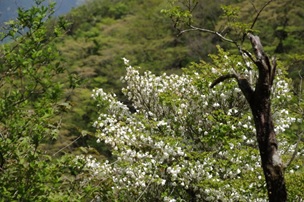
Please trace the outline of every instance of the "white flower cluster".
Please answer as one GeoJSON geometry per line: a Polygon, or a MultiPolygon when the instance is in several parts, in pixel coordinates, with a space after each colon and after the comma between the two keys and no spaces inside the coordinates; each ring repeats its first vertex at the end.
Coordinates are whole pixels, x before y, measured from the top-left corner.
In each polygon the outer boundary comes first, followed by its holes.
{"type": "Polygon", "coordinates": [[[282,98],[281,97],[281,96],[285,98],[286,99],[291,99],[291,97],[292,97],[290,93],[291,91],[289,85],[289,84],[286,80],[282,79],[279,78],[279,76],[276,80],[275,85],[273,87],[273,96],[277,98],[278,99],[282,98]]]}
{"type": "Polygon", "coordinates": [[[273,117],[275,124],[275,131],[277,134],[284,133],[293,123],[297,121],[297,119],[291,114],[289,112],[286,108],[282,108],[282,106],[288,106],[292,99],[292,94],[290,89],[290,85],[287,79],[283,79],[282,77],[282,73],[279,71],[276,78],[272,91],[273,92],[272,96],[273,104],[273,117]]]}
{"type": "Polygon", "coordinates": [[[287,129],[290,128],[291,124],[295,122],[296,120],[296,118],[289,115],[289,114],[288,110],[284,109],[283,109],[276,111],[273,115],[273,116],[275,123],[275,132],[278,134],[283,132],[287,129]]]}
{"type": "MultiPolygon", "coordinates": [[[[126,116],[130,116],[130,112],[127,106],[122,103],[123,102],[117,101],[116,96],[115,94],[108,94],[103,91],[103,89],[99,89],[95,90],[94,88],[92,95],[91,95],[94,100],[98,99],[102,104],[106,104],[108,107],[108,109],[109,113],[119,115],[117,118],[122,118],[122,119],[126,116]]],[[[95,122],[94,125],[96,124],[95,122]]],[[[100,120],[100,117],[99,118],[100,120]]]]}
{"type": "MultiPolygon", "coordinates": [[[[230,201],[232,196],[234,201],[247,201],[261,196],[254,190],[254,186],[262,186],[262,179],[254,179],[242,181],[243,177],[261,176],[260,162],[255,143],[254,128],[249,109],[235,82],[230,85],[219,85],[213,90],[209,90],[209,82],[199,74],[192,76],[184,74],[180,75],[166,75],[156,76],[150,72],[145,72],[142,76],[136,68],[128,66],[126,75],[123,79],[128,85],[123,91],[136,110],[132,115],[127,106],[117,100],[115,95],[107,94],[101,89],[93,91],[93,98],[97,100],[100,106],[104,106],[107,111],[101,114],[94,124],[98,131],[96,135],[98,142],[103,141],[112,147],[112,152],[116,159],[113,163],[106,162],[99,164],[93,161],[89,161],[88,166],[95,170],[101,176],[107,176],[111,178],[113,185],[112,189],[115,194],[124,192],[134,199],[156,192],[154,197],[161,198],[165,201],[176,201],[180,193],[193,193],[196,200],[202,198],[206,201],[230,201]],[[159,191],[163,194],[158,196],[159,191]]],[[[277,130],[282,131],[290,126],[293,119],[288,116],[288,112],[282,109],[275,114],[276,120],[281,121],[281,126],[277,130]]],[[[129,61],[125,58],[124,62],[128,65],[129,61]]]]}
{"type": "Polygon", "coordinates": [[[171,113],[176,111],[172,111],[173,109],[180,110],[175,113],[182,113],[182,110],[188,107],[191,103],[186,102],[185,98],[186,99],[191,96],[200,96],[200,94],[195,87],[196,86],[191,85],[192,81],[189,77],[185,75],[181,76],[175,75],[168,75],[164,74],[160,76],[156,76],[150,72],[145,72],[143,76],[139,74],[138,70],[137,70],[131,66],[127,67],[127,71],[126,76],[122,79],[127,83],[127,87],[122,91],[127,95],[129,100],[133,103],[134,107],[141,113],[145,113],[146,117],[153,118],[157,118],[166,116],[171,113]],[[171,94],[176,96],[177,103],[171,102],[166,104],[165,96],[171,94]]]}

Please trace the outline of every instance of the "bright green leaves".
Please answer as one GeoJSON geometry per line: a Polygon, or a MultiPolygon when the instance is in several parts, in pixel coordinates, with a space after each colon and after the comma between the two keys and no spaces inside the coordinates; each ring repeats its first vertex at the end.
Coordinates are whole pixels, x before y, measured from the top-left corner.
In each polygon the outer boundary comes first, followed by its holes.
{"type": "Polygon", "coordinates": [[[163,13],[169,17],[171,18],[174,23],[175,28],[180,29],[191,25],[192,19],[192,12],[198,3],[199,2],[194,0],[192,1],[187,1],[189,0],[183,1],[171,0],[170,3],[170,8],[168,9],[163,9],[162,12],[163,13]]]}
{"type": "Polygon", "coordinates": [[[225,16],[226,16],[232,21],[236,21],[236,17],[240,16],[239,15],[239,10],[241,10],[237,7],[234,7],[230,5],[226,6],[222,5],[224,6],[221,6],[221,7],[223,11],[225,16]]]}
{"type": "Polygon", "coordinates": [[[191,13],[188,11],[183,11],[181,7],[177,6],[174,7],[170,10],[162,10],[162,12],[172,18],[176,21],[180,21],[185,22],[192,17],[191,13]]]}
{"type": "Polygon", "coordinates": [[[53,61],[60,58],[60,56],[53,43],[55,39],[54,36],[61,35],[63,22],[60,26],[48,27],[46,21],[54,11],[54,3],[48,6],[44,6],[41,1],[37,1],[37,5],[29,9],[18,8],[18,20],[8,22],[3,29],[8,31],[2,34],[12,41],[8,43],[1,45],[0,82],[0,150],[1,158],[0,185],[0,196],[1,200],[10,201],[35,201],[48,200],[50,193],[56,193],[65,179],[60,179],[64,170],[59,169],[66,167],[46,153],[43,149],[43,144],[47,144],[57,136],[62,121],[60,108],[62,107],[63,85],[59,80],[64,81],[62,74],[64,70],[60,63],[53,61]]]}
{"type": "Polygon", "coordinates": [[[221,22],[220,23],[224,32],[227,34],[231,35],[229,36],[240,37],[237,39],[242,39],[243,36],[250,31],[255,31],[257,30],[253,30],[251,26],[251,22],[244,22],[240,17],[240,8],[229,5],[228,6],[222,5],[224,6],[221,6],[223,13],[221,17],[223,21],[221,22]]]}
{"type": "Polygon", "coordinates": [[[20,7],[18,9],[18,19],[17,17],[18,23],[22,29],[28,28],[30,30],[28,31],[34,30],[38,28],[42,25],[41,23],[43,22],[51,16],[54,12],[54,6],[55,6],[54,2],[49,4],[48,6],[45,6],[39,2],[37,2],[37,6],[35,6],[29,9],[25,9],[20,7]]]}

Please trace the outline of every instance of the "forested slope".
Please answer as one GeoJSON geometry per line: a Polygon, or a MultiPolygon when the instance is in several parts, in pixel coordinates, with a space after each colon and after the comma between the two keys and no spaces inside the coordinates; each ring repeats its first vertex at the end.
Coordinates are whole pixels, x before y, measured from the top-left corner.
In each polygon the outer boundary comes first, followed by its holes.
{"type": "MultiPolygon", "coordinates": [[[[66,18],[71,23],[69,32],[58,44],[63,56],[65,64],[72,70],[78,73],[83,78],[89,77],[98,78],[93,85],[107,85],[113,90],[123,70],[121,57],[129,58],[132,63],[155,72],[167,71],[171,69],[177,69],[187,66],[191,61],[208,60],[208,54],[215,51],[214,44],[220,44],[220,40],[215,36],[206,35],[199,33],[191,33],[178,37],[170,19],[161,13],[162,9],[166,8],[170,5],[165,1],[154,0],[149,2],[132,0],[128,1],[88,1],[87,4],[73,10],[66,18]]],[[[281,1],[273,3],[262,12],[254,29],[259,30],[261,37],[270,53],[275,53],[281,57],[294,53],[302,54],[303,31],[301,26],[304,20],[302,15],[303,1],[281,1]]],[[[222,30],[226,22],[221,16],[222,12],[221,5],[225,4],[237,8],[238,15],[234,20],[239,20],[247,24],[253,23],[255,17],[254,11],[263,5],[258,2],[238,1],[211,1],[200,1],[194,14],[199,26],[203,26],[210,29],[222,30]]],[[[226,32],[233,32],[233,30],[226,30],[226,32]]]]}

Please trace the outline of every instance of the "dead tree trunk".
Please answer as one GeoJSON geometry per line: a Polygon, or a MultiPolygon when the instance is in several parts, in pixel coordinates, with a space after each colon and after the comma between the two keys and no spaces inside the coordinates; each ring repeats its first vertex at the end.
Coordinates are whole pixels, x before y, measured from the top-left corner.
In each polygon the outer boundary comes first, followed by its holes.
{"type": "Polygon", "coordinates": [[[235,74],[224,75],[212,83],[211,87],[229,78],[235,78],[238,82],[238,84],[250,106],[255,124],[257,139],[260,153],[262,166],[267,186],[268,197],[270,202],[287,202],[287,195],[281,158],[278,152],[278,145],[274,128],[273,120],[271,114],[271,90],[275,74],[276,65],[275,58],[272,62],[265,53],[262,46],[259,37],[251,34],[247,34],[251,42],[256,58],[253,60],[258,69],[259,75],[254,91],[251,87],[247,79],[235,74]]]}
{"type": "Polygon", "coordinates": [[[287,201],[287,195],[284,177],[282,161],[278,153],[278,145],[274,128],[273,120],[271,114],[271,90],[275,74],[276,64],[274,59],[271,63],[268,56],[264,52],[259,37],[251,34],[248,35],[255,53],[256,57],[255,63],[259,72],[259,76],[254,90],[251,94],[251,98],[247,99],[250,105],[255,123],[257,140],[258,142],[262,165],[263,170],[267,185],[267,189],[270,202],[283,202],[287,201]]]}

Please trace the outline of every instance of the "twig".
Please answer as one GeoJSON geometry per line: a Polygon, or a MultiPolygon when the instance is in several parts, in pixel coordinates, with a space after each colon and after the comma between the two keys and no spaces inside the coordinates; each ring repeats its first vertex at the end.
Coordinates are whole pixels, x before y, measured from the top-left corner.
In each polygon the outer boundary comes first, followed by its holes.
{"type": "Polygon", "coordinates": [[[228,79],[232,78],[236,78],[238,81],[238,78],[236,74],[229,74],[221,76],[214,81],[213,82],[210,86],[210,88],[212,88],[216,86],[218,84],[228,79]]]}
{"type": "Polygon", "coordinates": [[[186,29],[179,32],[181,33],[177,34],[180,35],[186,32],[193,31],[197,31],[209,33],[214,34],[221,38],[221,39],[230,43],[232,43],[236,44],[236,42],[223,36],[222,34],[216,31],[211,30],[202,28],[196,27],[192,25],[190,25],[190,29],[186,29]]]}
{"type": "Polygon", "coordinates": [[[257,12],[257,10],[255,6],[253,1],[250,1],[251,4],[255,11],[257,12]]]}
{"type": "MultiPolygon", "coordinates": [[[[290,160],[285,166],[286,169],[289,165],[290,167],[290,165],[294,159],[295,159],[298,148],[298,146],[301,141],[302,135],[303,137],[303,133],[304,132],[300,133],[296,144],[296,147],[290,160]]],[[[302,89],[302,85],[303,77],[301,75],[301,71],[299,71],[300,82],[299,89],[299,96],[298,94],[299,100],[299,105],[301,101],[302,89]]]]}
{"type": "Polygon", "coordinates": [[[237,80],[239,88],[240,88],[246,99],[250,104],[252,100],[252,98],[254,91],[251,86],[248,80],[245,78],[241,76],[239,76],[235,73],[233,74],[229,74],[221,76],[217,79],[211,84],[210,88],[212,88],[218,84],[226,80],[231,78],[235,78],[237,80]]]}
{"type": "Polygon", "coordinates": [[[301,70],[297,73],[299,73],[300,80],[299,89],[299,104],[301,102],[302,98],[301,99],[302,93],[302,88],[303,78],[301,74],[301,70]]]}
{"type": "Polygon", "coordinates": [[[198,2],[195,2],[195,5],[191,8],[193,9],[189,10],[191,14],[193,11],[194,11],[198,4],[198,2]]]}
{"type": "Polygon", "coordinates": [[[144,191],[143,191],[137,199],[136,202],[138,202],[142,197],[147,190],[151,184],[154,176],[155,176],[155,172],[154,172],[151,179],[150,180],[144,191]]]}
{"type": "Polygon", "coordinates": [[[266,4],[265,2],[265,5],[260,9],[255,18],[250,28],[250,29],[254,29],[253,28],[259,17],[262,12],[272,1],[273,0],[269,0],[266,4]]]}
{"type": "Polygon", "coordinates": [[[292,162],[295,158],[297,153],[299,144],[301,141],[302,135],[303,137],[303,133],[304,132],[300,133],[297,141],[296,146],[293,153],[291,158],[288,163],[284,166],[285,169],[290,166],[292,162]]]}
{"type": "MultiPolygon", "coordinates": [[[[266,2],[264,6],[258,11],[256,16],[254,20],[251,25],[250,29],[254,29],[253,28],[263,10],[274,0],[268,0],[270,1],[266,2]]],[[[242,39],[242,43],[241,44],[244,42],[246,35],[246,34],[245,32],[242,39]]],[[[257,11],[257,10],[252,2],[251,2],[255,10],[257,11]]]]}
{"type": "Polygon", "coordinates": [[[73,141],[69,144],[65,146],[53,154],[53,156],[54,156],[60,152],[73,144],[82,137],[81,135],[78,137],[73,141]]]}

